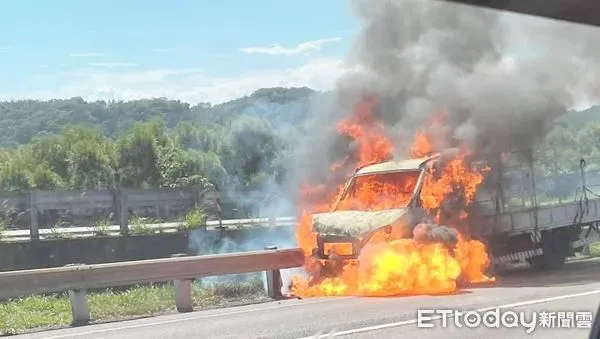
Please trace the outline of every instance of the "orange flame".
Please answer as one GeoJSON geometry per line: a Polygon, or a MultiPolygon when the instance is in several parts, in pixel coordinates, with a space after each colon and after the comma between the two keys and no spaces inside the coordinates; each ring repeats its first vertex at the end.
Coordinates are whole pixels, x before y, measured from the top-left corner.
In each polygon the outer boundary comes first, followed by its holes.
{"type": "MultiPolygon", "coordinates": [[[[454,292],[457,288],[457,281],[461,279],[471,283],[494,281],[483,273],[490,264],[486,248],[482,242],[470,239],[464,231],[467,215],[466,206],[471,202],[484,178],[484,173],[469,169],[466,165],[467,152],[463,150],[451,159],[439,174],[425,176],[419,198],[424,208],[429,211],[438,223],[444,217],[449,226],[459,231],[456,247],[452,248],[441,242],[428,243],[418,242],[403,232],[401,225],[392,225],[391,233],[376,232],[361,250],[357,260],[345,260],[335,276],[324,276],[322,272],[323,262],[314,258],[312,254],[317,245],[317,236],[312,229],[312,214],[330,211],[346,186],[340,184],[329,197],[325,193],[327,187],[303,187],[303,208],[300,214],[296,230],[297,241],[306,254],[306,268],[309,278],[293,277],[291,289],[292,294],[300,297],[346,295],[371,295],[378,296],[410,294],[434,294],[454,292]],[[446,206],[450,196],[458,191],[464,202],[461,208],[446,206]],[[455,217],[449,217],[442,212],[449,209],[455,217]]],[[[385,136],[383,126],[372,118],[376,100],[366,100],[358,106],[353,115],[338,125],[338,133],[351,137],[358,144],[356,157],[349,157],[331,167],[332,172],[348,166],[351,161],[355,168],[390,160],[395,145],[385,136]]],[[[352,198],[345,200],[338,206],[337,210],[360,210],[373,211],[404,207],[412,197],[417,177],[378,175],[376,179],[368,176],[357,179],[352,198]]],[[[411,157],[418,158],[433,155],[435,139],[424,131],[417,131],[411,150],[411,157]]],[[[442,126],[445,114],[438,114],[429,122],[433,126],[442,126]]]]}

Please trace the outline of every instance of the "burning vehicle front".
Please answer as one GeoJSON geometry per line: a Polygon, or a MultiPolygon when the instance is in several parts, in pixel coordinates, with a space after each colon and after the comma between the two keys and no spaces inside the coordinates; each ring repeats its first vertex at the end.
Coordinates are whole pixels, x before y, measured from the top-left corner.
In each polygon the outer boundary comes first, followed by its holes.
{"type": "Polygon", "coordinates": [[[313,251],[313,255],[330,274],[336,274],[343,265],[349,261],[358,259],[362,248],[376,236],[387,240],[412,238],[415,226],[427,219],[428,215],[421,202],[420,192],[425,176],[434,172],[428,170],[438,165],[439,155],[421,158],[397,161],[388,161],[359,168],[348,181],[343,190],[332,211],[325,213],[316,213],[312,215],[312,227],[317,239],[317,247],[313,251]]]}

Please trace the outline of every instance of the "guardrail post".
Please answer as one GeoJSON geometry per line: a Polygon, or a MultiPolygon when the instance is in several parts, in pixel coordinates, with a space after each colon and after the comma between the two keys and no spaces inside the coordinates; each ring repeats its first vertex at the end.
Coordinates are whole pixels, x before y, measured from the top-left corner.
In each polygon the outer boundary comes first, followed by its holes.
{"type": "Polygon", "coordinates": [[[30,214],[30,238],[33,242],[39,240],[39,229],[38,210],[36,200],[36,191],[37,190],[33,189],[28,192],[28,206],[30,214]]]}
{"type": "MultiPolygon", "coordinates": [[[[269,270],[265,272],[266,274],[267,293],[270,298],[275,299],[280,299],[283,297],[281,292],[283,284],[280,271],[281,270],[277,269],[275,270],[269,270]]],[[[266,250],[276,250],[279,248],[276,246],[267,246],[263,248],[266,250]]]]}
{"type": "Polygon", "coordinates": [[[129,233],[128,219],[129,219],[127,196],[126,190],[119,186],[118,192],[119,198],[119,215],[120,235],[128,235],[129,233]]]}
{"type": "MultiPolygon", "coordinates": [[[[179,312],[192,312],[193,308],[192,287],[193,279],[183,279],[181,280],[174,280],[173,283],[175,294],[175,301],[176,307],[179,312]]],[[[184,253],[180,253],[171,255],[171,257],[184,257],[189,256],[184,253]]]]}
{"type": "MultiPolygon", "coordinates": [[[[91,316],[88,304],[87,295],[87,291],[83,289],[76,290],[69,290],[68,294],[70,301],[73,323],[71,325],[76,326],[86,325],[91,320],[91,316]]],[[[85,264],[69,264],[64,267],[82,266],[85,264]]]]}

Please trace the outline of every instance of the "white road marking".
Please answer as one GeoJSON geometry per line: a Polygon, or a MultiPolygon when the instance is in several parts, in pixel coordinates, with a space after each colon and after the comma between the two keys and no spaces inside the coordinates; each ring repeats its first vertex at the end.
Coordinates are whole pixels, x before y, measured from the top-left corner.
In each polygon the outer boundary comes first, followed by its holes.
{"type": "Polygon", "coordinates": [[[268,310],[315,304],[340,300],[350,299],[355,297],[336,297],[334,298],[310,301],[306,301],[298,303],[289,304],[272,306],[233,311],[199,315],[182,318],[152,322],[148,323],[107,328],[103,329],[92,330],[70,334],[66,334],[44,337],[44,339],[51,339],[64,338],[79,337],[94,334],[110,332],[125,330],[145,327],[161,325],[199,319],[241,314],[254,312],[268,310]]]}
{"type": "MultiPolygon", "coordinates": [[[[532,300],[514,303],[497,306],[481,308],[474,311],[479,312],[484,312],[497,309],[502,309],[519,307],[532,305],[579,297],[597,294],[600,294],[600,290],[595,290],[586,292],[539,299],[532,300]]],[[[417,319],[408,320],[384,324],[359,328],[336,332],[329,333],[325,336],[320,337],[318,334],[297,339],[312,339],[333,337],[354,334],[367,332],[403,326],[415,324],[417,323],[417,319]]],[[[449,315],[445,316],[437,316],[429,317],[433,320],[437,320],[451,316],[449,315]]]]}
{"type": "MultiPolygon", "coordinates": [[[[222,316],[242,314],[268,310],[315,304],[339,300],[351,299],[355,297],[335,297],[337,298],[326,299],[290,304],[273,306],[226,312],[207,314],[153,322],[141,324],[120,326],[74,333],[43,337],[46,339],[51,339],[81,337],[86,335],[119,331],[181,322],[200,319],[222,316]]],[[[481,308],[476,310],[478,312],[484,312],[498,308],[501,309],[519,307],[585,296],[597,294],[600,294],[600,290],[595,290],[586,292],[579,293],[532,300],[490,307],[481,308]]],[[[409,325],[417,323],[417,319],[409,320],[353,329],[327,333],[325,337],[332,337],[367,332],[409,325]]],[[[324,338],[317,335],[303,337],[297,339],[307,339],[324,338]]],[[[438,320],[443,318],[443,316],[433,316],[430,320],[438,320]]]]}

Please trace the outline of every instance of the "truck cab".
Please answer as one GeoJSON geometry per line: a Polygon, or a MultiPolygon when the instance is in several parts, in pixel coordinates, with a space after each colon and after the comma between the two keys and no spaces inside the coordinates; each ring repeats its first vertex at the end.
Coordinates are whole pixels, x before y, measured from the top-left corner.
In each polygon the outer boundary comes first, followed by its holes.
{"type": "Polygon", "coordinates": [[[420,193],[425,176],[433,173],[427,170],[433,168],[439,163],[439,155],[429,157],[397,161],[394,160],[366,166],[358,169],[348,181],[343,191],[331,212],[313,214],[313,230],[317,235],[317,248],[312,252],[317,259],[326,259],[339,258],[356,259],[362,247],[374,236],[379,236],[389,239],[411,238],[414,227],[427,215],[421,204],[420,193]]]}

